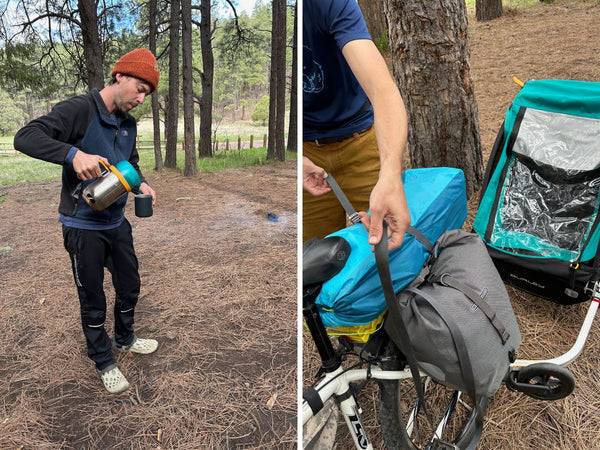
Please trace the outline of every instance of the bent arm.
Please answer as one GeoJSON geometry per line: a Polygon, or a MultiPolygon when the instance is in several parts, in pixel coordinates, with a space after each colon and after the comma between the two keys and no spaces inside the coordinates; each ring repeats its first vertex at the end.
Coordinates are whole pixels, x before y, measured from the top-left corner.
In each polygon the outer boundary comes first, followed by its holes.
{"type": "Polygon", "coordinates": [[[374,125],[380,156],[381,165],[379,179],[370,196],[370,217],[365,214],[360,215],[369,232],[369,244],[377,244],[381,238],[383,218],[387,220],[390,230],[389,250],[400,247],[407,227],[410,223],[410,216],[401,180],[402,168],[402,157],[407,141],[407,118],[404,104],[398,89],[388,70],[386,63],[374,44],[371,40],[361,39],[348,42],[341,50],[355,76],[367,95],[373,106],[374,114],[374,125]]]}

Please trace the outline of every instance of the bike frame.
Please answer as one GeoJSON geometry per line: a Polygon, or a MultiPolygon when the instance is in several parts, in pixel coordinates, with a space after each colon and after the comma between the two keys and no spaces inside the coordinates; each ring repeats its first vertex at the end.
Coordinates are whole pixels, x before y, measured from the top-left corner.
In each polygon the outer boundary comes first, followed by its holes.
{"type": "MultiPolygon", "coordinates": [[[[361,415],[361,411],[355,398],[351,393],[350,383],[362,381],[369,379],[388,380],[396,380],[413,379],[409,368],[399,371],[392,371],[384,370],[379,367],[372,367],[368,369],[354,369],[344,371],[341,366],[336,370],[326,374],[324,379],[315,388],[323,404],[332,397],[343,398],[339,405],[341,412],[350,431],[354,442],[357,449],[366,450],[370,450],[373,448],[368,438],[367,433],[362,423],[361,415]]],[[[302,410],[302,414],[303,426],[313,416],[313,412],[307,401],[303,401],[302,410]]],[[[409,423],[410,428],[412,431],[412,423],[409,423]]]]}
{"type": "Polygon", "coordinates": [[[600,301],[600,282],[596,281],[588,290],[592,292],[592,297],[588,309],[577,338],[573,346],[565,353],[555,358],[544,360],[524,360],[518,359],[510,365],[511,371],[518,371],[530,365],[538,363],[551,363],[565,367],[576,359],[581,353],[587,340],[589,333],[597,312],[600,301]]]}

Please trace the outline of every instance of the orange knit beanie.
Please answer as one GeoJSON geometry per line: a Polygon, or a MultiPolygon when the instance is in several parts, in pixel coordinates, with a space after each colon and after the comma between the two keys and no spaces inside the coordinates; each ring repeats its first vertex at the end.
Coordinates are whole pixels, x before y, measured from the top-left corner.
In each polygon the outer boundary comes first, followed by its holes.
{"type": "Polygon", "coordinates": [[[138,48],[122,56],[115,64],[110,76],[113,76],[117,73],[128,75],[146,81],[151,85],[152,91],[156,90],[159,80],[159,73],[156,60],[153,54],[148,50],[144,48],[138,48]]]}

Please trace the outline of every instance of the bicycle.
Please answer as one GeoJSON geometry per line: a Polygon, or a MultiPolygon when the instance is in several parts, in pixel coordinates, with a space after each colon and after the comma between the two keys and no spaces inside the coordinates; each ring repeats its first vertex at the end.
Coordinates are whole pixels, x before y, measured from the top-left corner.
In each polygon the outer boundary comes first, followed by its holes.
{"type": "MultiPolygon", "coordinates": [[[[373,449],[372,445],[367,435],[356,398],[358,392],[368,382],[374,380],[379,386],[379,420],[384,442],[389,449],[406,448],[405,435],[411,439],[412,448],[418,448],[412,441],[418,414],[424,407],[422,400],[417,397],[405,425],[400,405],[401,381],[414,379],[405,357],[397,348],[383,327],[373,335],[364,346],[354,344],[341,337],[339,347],[334,349],[315,302],[323,283],[339,272],[343,267],[348,256],[348,244],[339,237],[321,239],[303,251],[303,313],[306,325],[315,344],[321,360],[321,366],[317,374],[320,382],[304,391],[302,409],[304,448],[327,448],[319,445],[331,444],[335,434],[337,411],[341,411],[357,449],[373,449]],[[355,366],[344,369],[343,364],[350,353],[355,353],[359,361],[355,366]]],[[[568,396],[574,389],[574,377],[565,367],[581,353],[600,302],[600,283],[596,282],[588,288],[593,293],[589,309],[576,341],[572,348],[563,355],[556,358],[542,361],[518,359],[511,364],[505,382],[506,387],[541,400],[555,400],[568,396]]],[[[449,441],[442,438],[461,395],[459,391],[454,391],[431,437],[425,446],[426,450],[450,449],[459,450],[476,448],[481,434],[481,425],[487,406],[487,398],[472,409],[461,430],[449,441]]],[[[427,374],[421,371],[420,376],[428,379],[427,374]]]]}

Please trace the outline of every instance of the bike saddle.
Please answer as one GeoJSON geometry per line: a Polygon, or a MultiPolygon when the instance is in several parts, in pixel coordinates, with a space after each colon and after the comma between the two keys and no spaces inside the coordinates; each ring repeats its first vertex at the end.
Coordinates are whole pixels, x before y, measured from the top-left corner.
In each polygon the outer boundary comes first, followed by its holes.
{"type": "Polygon", "coordinates": [[[303,287],[322,283],[337,274],[344,266],[350,254],[351,246],[344,238],[337,236],[324,238],[314,238],[304,244],[303,249],[303,287]]]}

